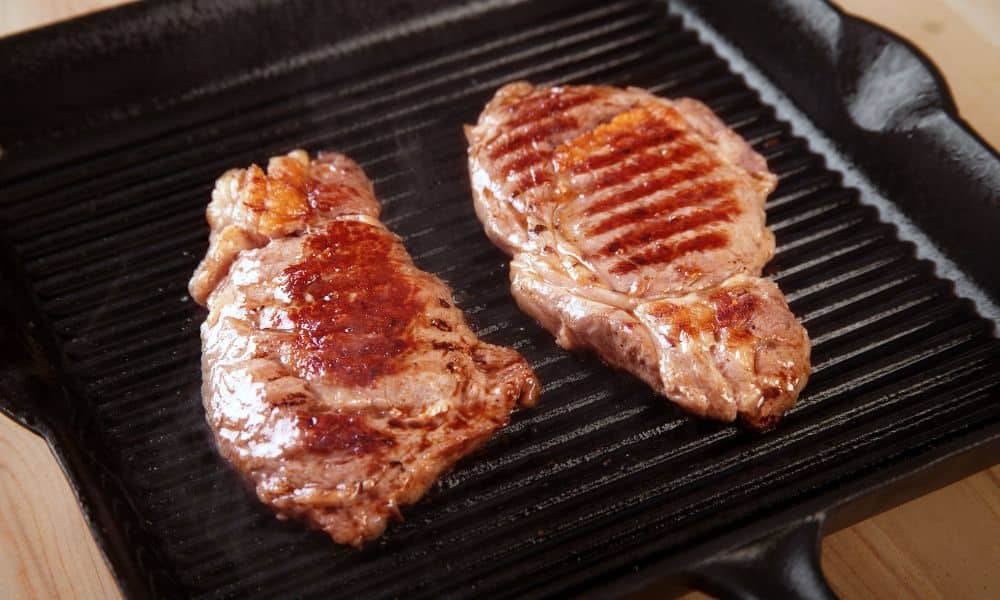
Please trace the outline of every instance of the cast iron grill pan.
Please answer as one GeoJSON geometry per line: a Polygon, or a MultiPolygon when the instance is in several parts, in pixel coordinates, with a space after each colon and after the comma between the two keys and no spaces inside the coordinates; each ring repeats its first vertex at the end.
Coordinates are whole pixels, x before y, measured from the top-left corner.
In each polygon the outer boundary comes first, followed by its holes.
{"type": "Polygon", "coordinates": [[[759,97],[718,55],[657,2],[575,3],[513,30],[470,24],[473,40],[421,43],[432,31],[407,36],[411,56],[347,77],[322,82],[322,72],[351,57],[334,56],[306,66],[308,87],[292,91],[265,77],[198,99],[197,116],[187,107],[167,107],[157,114],[117,117],[60,159],[57,138],[27,140],[24,154],[46,149],[45,167],[4,175],[2,209],[8,268],[26,292],[10,309],[22,323],[28,320],[67,404],[14,410],[23,418],[63,423],[80,457],[66,460],[84,470],[103,502],[82,494],[127,592],[137,595],[208,597],[440,597],[478,595],[513,597],[585,592],[694,545],[769,518],[967,434],[1000,423],[1000,347],[987,322],[866,204],[759,97]],[[387,226],[402,236],[419,267],[445,278],[480,337],[522,351],[545,384],[538,408],[516,413],[508,429],[448,475],[386,535],[360,552],[335,545],[324,535],[273,518],[215,454],[201,409],[198,326],[206,314],[186,297],[185,283],[207,246],[204,212],[212,183],[219,173],[297,147],[341,150],[358,160],[374,180],[387,226]],[[665,96],[691,96],[704,101],[766,157],[781,181],[766,208],[779,247],[765,274],[778,282],[812,336],[814,373],[798,404],[776,431],[763,435],[687,418],[634,379],[604,367],[594,358],[561,351],[549,335],[518,310],[508,293],[507,259],[488,242],[472,211],[461,123],[472,123],[496,87],[522,77],[535,82],[581,82],[639,86],[665,96]],[[129,141],[129,129],[158,114],[178,124],[129,141]]]}

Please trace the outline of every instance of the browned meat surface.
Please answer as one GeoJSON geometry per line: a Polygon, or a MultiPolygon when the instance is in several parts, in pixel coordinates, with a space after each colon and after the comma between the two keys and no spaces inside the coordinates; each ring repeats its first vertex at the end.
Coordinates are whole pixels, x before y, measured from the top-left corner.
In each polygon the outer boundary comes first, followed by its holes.
{"type": "Polygon", "coordinates": [[[257,167],[227,172],[218,182],[207,212],[211,230],[210,250],[190,282],[191,295],[210,310],[202,329],[203,401],[221,453],[252,483],[259,498],[282,518],[300,518],[326,531],[336,542],[358,546],[380,535],[390,520],[400,518],[400,507],[420,499],[434,480],[502,427],[517,404],[533,405],[540,387],[530,367],[517,352],[478,341],[453,303],[450,290],[438,278],[415,267],[400,240],[377,220],[380,208],[368,179],[357,165],[340,154],[321,154],[312,161],[301,150],[271,160],[266,173],[257,167]]]}
{"type": "Polygon", "coordinates": [[[692,99],[665,100],[642,90],[591,86],[536,87],[520,81],[501,88],[487,105],[475,126],[468,127],[470,173],[476,210],[491,240],[513,256],[511,267],[512,292],[519,305],[553,333],[564,348],[595,350],[607,363],[633,373],[686,410],[701,416],[729,421],[739,418],[753,428],[769,428],[792,406],[808,377],[810,344],[804,329],[791,313],[777,285],[759,276],[774,252],[774,237],[765,225],[764,201],[777,181],[762,158],[702,104],[692,99]]]}

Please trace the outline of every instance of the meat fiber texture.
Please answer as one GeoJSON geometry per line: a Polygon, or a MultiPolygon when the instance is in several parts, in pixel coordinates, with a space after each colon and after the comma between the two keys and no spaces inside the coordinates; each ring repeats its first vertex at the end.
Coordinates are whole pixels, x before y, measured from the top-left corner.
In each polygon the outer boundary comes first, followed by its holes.
{"type": "Polygon", "coordinates": [[[454,303],[450,289],[435,276],[417,269],[399,239],[378,221],[380,207],[370,182],[356,163],[341,154],[321,153],[313,161],[301,150],[270,159],[266,172],[257,166],[227,172],[218,180],[206,213],[211,229],[209,250],[190,282],[191,296],[210,310],[201,328],[204,407],[220,453],[252,484],[260,500],[274,509],[280,518],[299,518],[327,532],[336,542],[358,546],[380,535],[392,519],[401,519],[400,508],[419,499],[439,476],[505,425],[515,405],[533,405],[540,387],[528,363],[516,352],[479,341],[454,303]]]}
{"type": "Polygon", "coordinates": [[[470,177],[476,211],[490,239],[511,256],[511,291],[519,306],[553,334],[560,347],[595,351],[607,364],[632,373],[691,414],[729,422],[739,419],[753,429],[772,428],[795,401],[810,375],[810,339],[775,283],[760,276],[774,252],[774,237],[765,224],[764,203],[777,184],[764,159],[702,103],[691,99],[666,100],[639,89],[596,86],[538,87],[519,81],[502,87],[485,107],[476,125],[467,127],[470,177]]]}

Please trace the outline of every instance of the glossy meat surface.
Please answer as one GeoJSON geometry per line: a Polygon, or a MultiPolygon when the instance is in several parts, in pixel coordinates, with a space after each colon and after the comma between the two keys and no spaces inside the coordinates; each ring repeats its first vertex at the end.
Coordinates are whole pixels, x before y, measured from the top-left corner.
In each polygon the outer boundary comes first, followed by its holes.
{"type": "Polygon", "coordinates": [[[774,253],[774,237],[765,225],[764,201],[776,183],[764,160],[702,104],[691,99],[665,100],[641,90],[591,86],[536,87],[521,81],[501,88],[485,108],[476,126],[468,127],[470,176],[476,209],[490,239],[513,256],[511,267],[512,293],[520,306],[556,335],[562,347],[594,350],[609,364],[631,372],[687,410],[701,416],[729,421],[739,418],[755,429],[773,426],[805,385],[809,372],[809,340],[774,283],[760,278],[761,270],[774,253]]]}
{"type": "Polygon", "coordinates": [[[203,401],[221,453],[251,482],[259,498],[283,517],[300,518],[329,533],[336,542],[358,546],[378,536],[392,519],[400,519],[400,507],[420,499],[434,480],[502,427],[517,404],[531,405],[540,387],[529,366],[517,352],[483,343],[470,330],[444,282],[414,266],[401,241],[378,221],[379,207],[370,183],[358,166],[340,154],[321,154],[311,162],[303,151],[272,159],[266,173],[256,167],[229,172],[219,179],[208,214],[212,230],[209,252],[191,280],[191,294],[210,309],[203,327],[203,401]]]}

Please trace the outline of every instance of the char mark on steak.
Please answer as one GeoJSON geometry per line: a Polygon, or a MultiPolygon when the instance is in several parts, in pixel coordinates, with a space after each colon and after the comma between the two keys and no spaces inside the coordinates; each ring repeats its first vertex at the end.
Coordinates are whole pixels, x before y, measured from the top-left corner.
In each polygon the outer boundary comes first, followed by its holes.
{"type": "Polygon", "coordinates": [[[400,518],[400,507],[417,501],[440,475],[502,428],[516,405],[533,405],[540,387],[529,365],[517,352],[481,342],[468,326],[448,287],[438,278],[415,267],[400,240],[378,220],[380,209],[369,180],[355,163],[341,154],[323,153],[311,160],[304,151],[272,158],[266,171],[256,166],[227,172],[217,182],[207,214],[211,229],[209,251],[189,283],[192,296],[210,310],[201,330],[204,407],[221,454],[252,484],[258,497],[282,518],[299,518],[327,532],[336,542],[358,546],[380,535],[390,520],[400,518]]]}
{"type": "Polygon", "coordinates": [[[762,268],[774,253],[774,237],[765,225],[764,201],[777,182],[763,158],[701,103],[690,99],[665,100],[640,89],[596,86],[537,87],[521,81],[502,87],[484,109],[476,125],[466,128],[474,206],[489,238],[511,256],[512,292],[520,307],[553,333],[564,348],[594,350],[605,362],[635,374],[678,405],[699,416],[729,421],[739,418],[755,429],[771,428],[794,402],[809,376],[810,340],[774,283],[761,277],[762,268]]]}

